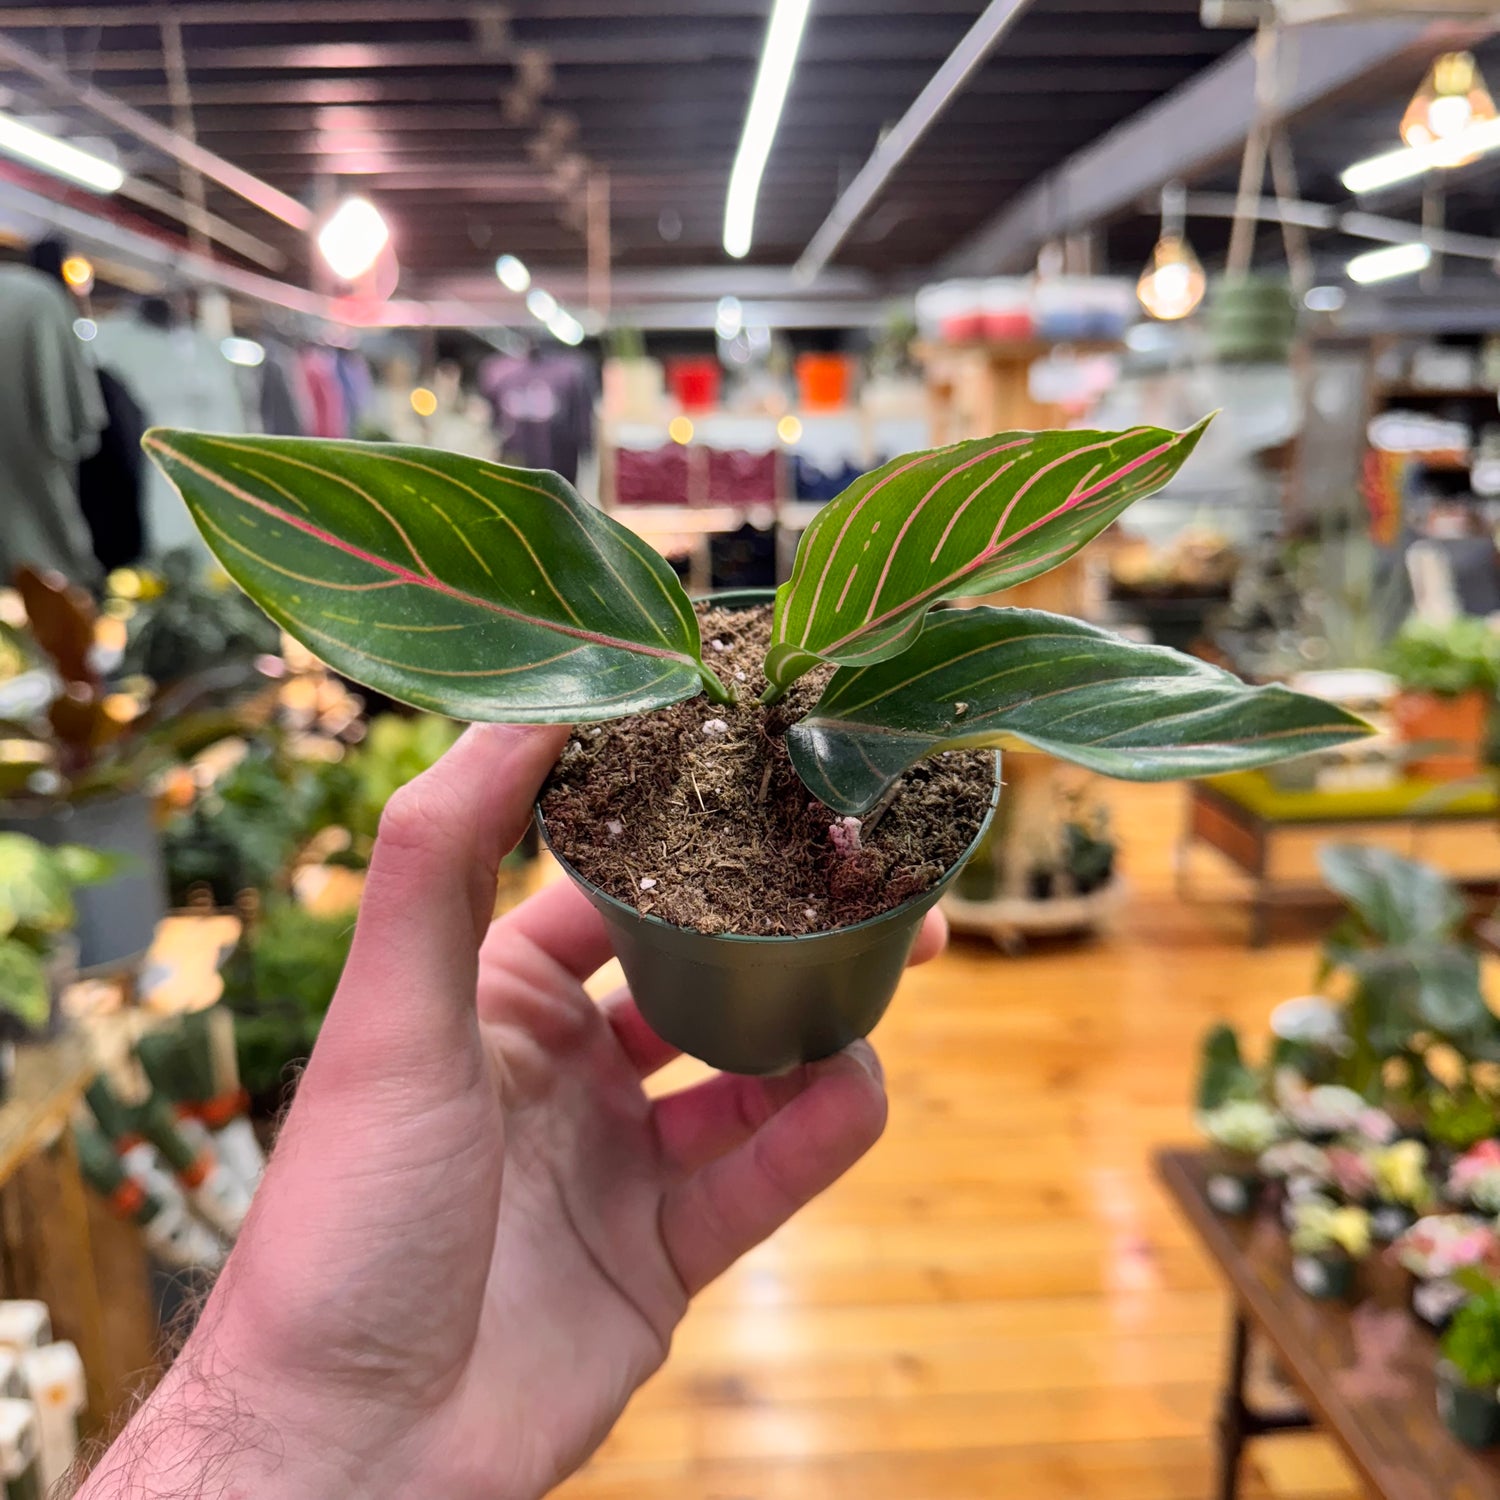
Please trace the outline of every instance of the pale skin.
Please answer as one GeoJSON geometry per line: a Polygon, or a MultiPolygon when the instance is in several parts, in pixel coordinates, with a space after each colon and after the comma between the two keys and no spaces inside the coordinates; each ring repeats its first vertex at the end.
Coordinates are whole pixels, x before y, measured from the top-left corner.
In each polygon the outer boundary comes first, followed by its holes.
{"type": "MultiPolygon", "coordinates": [[[[79,1491],[88,1500],[170,1496],[190,1500],[368,1500],[422,1494],[453,1500],[526,1500],[546,1494],[595,1450],[637,1388],[662,1364],[690,1298],[847,1170],[881,1135],[887,1108],[879,1066],[867,1043],[776,1080],[717,1077],[652,1101],[642,1082],[676,1055],[648,1029],[624,992],[595,1005],[582,985],[611,955],[603,923],[569,883],[558,883],[492,923],[497,863],[523,832],[533,798],[568,730],[472,728],[441,763],[397,794],[383,819],[348,965],[239,1243],[182,1355],[79,1491]]],[[[931,916],[912,957],[919,963],[943,947],[942,920],[931,916]]]]}

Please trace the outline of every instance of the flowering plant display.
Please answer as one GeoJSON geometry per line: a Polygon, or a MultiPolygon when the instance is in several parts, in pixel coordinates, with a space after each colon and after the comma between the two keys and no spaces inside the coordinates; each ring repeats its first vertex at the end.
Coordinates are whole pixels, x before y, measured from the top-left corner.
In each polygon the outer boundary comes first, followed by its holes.
{"type": "Polygon", "coordinates": [[[1339,1205],[1325,1195],[1310,1195],[1297,1202],[1291,1212],[1291,1247],[1296,1255],[1315,1256],[1339,1253],[1353,1260],[1361,1259],[1369,1253],[1371,1242],[1370,1217],[1367,1211],[1354,1205],[1339,1205]]]}
{"type": "Polygon", "coordinates": [[[1487,1139],[1473,1146],[1454,1163],[1448,1175],[1447,1186],[1449,1195],[1455,1202],[1468,1204],[1480,1212],[1490,1215],[1500,1214],[1500,1140],[1487,1139]]]}
{"type": "Polygon", "coordinates": [[[1397,1261],[1421,1281],[1448,1277],[1467,1267],[1494,1263],[1500,1256],[1500,1242],[1492,1225],[1472,1214],[1441,1214],[1422,1217],[1395,1242],[1394,1248],[1397,1261]]]}
{"type": "Polygon", "coordinates": [[[1215,1145],[1228,1152],[1249,1157],[1258,1157],[1284,1134],[1284,1125],[1279,1115],[1269,1105],[1257,1100],[1234,1100],[1198,1115],[1198,1123],[1206,1137],[1215,1145]]]}

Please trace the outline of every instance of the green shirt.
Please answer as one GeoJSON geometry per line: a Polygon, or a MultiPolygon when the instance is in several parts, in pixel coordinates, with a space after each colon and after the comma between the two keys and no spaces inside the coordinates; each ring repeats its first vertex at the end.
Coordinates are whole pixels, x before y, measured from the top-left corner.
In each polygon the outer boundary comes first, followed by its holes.
{"type": "Polygon", "coordinates": [[[21,266],[0,267],[0,583],[8,583],[21,563],[60,570],[71,579],[90,582],[98,571],[77,493],[77,462],[95,451],[108,418],[96,378],[73,327],[75,308],[66,291],[43,273],[21,266]]]}

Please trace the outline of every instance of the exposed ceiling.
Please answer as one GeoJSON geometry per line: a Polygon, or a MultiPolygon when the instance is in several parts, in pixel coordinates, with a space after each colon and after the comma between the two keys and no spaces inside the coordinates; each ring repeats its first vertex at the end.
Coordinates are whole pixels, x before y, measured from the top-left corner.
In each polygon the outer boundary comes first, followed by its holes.
{"type": "MultiPolygon", "coordinates": [[[[184,4],[9,5],[0,15],[7,36],[166,125],[176,121],[166,18],[179,24],[191,123],[201,144],[314,208],[352,186],[374,198],[392,223],[408,295],[494,286],[489,267],[503,250],[543,267],[582,266],[588,177],[608,174],[614,264],[622,270],[724,264],[720,241],[724,194],[763,38],[771,0],[400,0],[195,0],[184,4]]],[[[1244,32],[1203,30],[1194,0],[1036,0],[916,149],[839,253],[835,264],[888,276],[920,275],[1025,183],[1244,40],[1244,32]]],[[[761,194],[752,262],[785,266],[797,258],[851,177],[984,8],[982,0],[816,0],[761,194]]],[[[305,237],[210,182],[209,211],[282,251],[294,280],[308,277],[305,237]]],[[[112,133],[54,89],[0,66],[18,108],[50,112],[70,134],[112,133]]],[[[176,164],[113,131],[124,165],[173,194],[183,190],[176,164]]],[[[130,211],[165,227],[171,219],[136,203],[130,211]]]]}

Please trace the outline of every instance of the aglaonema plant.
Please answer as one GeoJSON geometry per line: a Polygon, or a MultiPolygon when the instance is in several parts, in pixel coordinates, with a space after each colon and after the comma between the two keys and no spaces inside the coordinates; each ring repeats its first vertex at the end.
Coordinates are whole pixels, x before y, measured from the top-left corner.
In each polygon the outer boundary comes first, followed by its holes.
{"type": "MultiPolygon", "coordinates": [[[[1064,563],[1138,499],[1164,486],[1195,448],[1206,422],[1186,430],[1011,432],[903,456],[863,476],[820,512],[801,540],[791,578],[777,590],[763,701],[774,704],[800,676],[820,665],[834,668],[816,707],[786,732],[789,755],[810,792],[839,816],[863,816],[923,757],[964,747],[1031,747],[1117,778],[1152,781],[1242,769],[1336,745],[1368,731],[1346,711],[1275,685],[1252,687],[1226,672],[1165,648],[1136,644],[1079,621],[1033,610],[986,607],[932,612],[945,599],[998,592],[1064,563]]],[[[404,702],[464,719],[531,723],[600,721],[648,712],[701,693],[721,704],[735,695],[704,658],[694,607],[663,558],[555,475],[428,449],[341,441],[207,434],[154,428],[144,446],[178,488],[222,566],[277,623],[340,672],[404,702]]]]}

